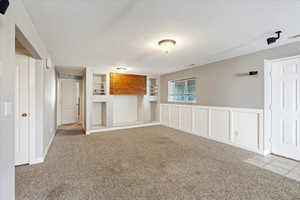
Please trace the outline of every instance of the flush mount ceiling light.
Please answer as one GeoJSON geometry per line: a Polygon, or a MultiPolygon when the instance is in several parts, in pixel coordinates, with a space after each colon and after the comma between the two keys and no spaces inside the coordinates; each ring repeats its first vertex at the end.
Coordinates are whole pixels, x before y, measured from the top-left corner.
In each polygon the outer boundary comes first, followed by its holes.
{"type": "Polygon", "coordinates": [[[159,45],[163,52],[167,54],[170,53],[171,50],[175,47],[176,43],[176,41],[174,40],[168,39],[164,39],[166,40],[162,40],[158,42],[159,45]]]}
{"type": "Polygon", "coordinates": [[[120,67],[115,67],[114,70],[121,72],[127,71],[129,69],[127,67],[123,66],[118,66],[120,67]]]}

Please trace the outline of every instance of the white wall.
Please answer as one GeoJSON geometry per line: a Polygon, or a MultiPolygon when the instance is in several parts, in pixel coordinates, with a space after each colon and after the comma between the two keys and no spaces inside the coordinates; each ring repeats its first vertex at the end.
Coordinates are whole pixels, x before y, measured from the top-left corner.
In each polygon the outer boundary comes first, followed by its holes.
{"type": "Polygon", "coordinates": [[[44,156],[45,156],[47,152],[53,138],[55,134],[56,128],[56,73],[54,68],[48,69],[47,70],[44,66],[44,125],[43,144],[44,156]]]}
{"type": "Polygon", "coordinates": [[[138,96],[134,95],[114,95],[113,98],[114,102],[113,103],[113,114],[114,118],[113,119],[113,123],[117,124],[117,123],[136,122],[138,119],[138,96]]]}
{"type": "Polygon", "coordinates": [[[48,150],[50,144],[55,134],[56,128],[56,85],[56,74],[54,68],[47,69],[45,65],[45,61],[38,60],[36,66],[36,78],[35,76],[36,86],[35,90],[36,94],[36,120],[37,118],[36,125],[36,162],[40,162],[45,156],[48,150]]]}
{"type": "Polygon", "coordinates": [[[0,199],[7,200],[13,200],[15,191],[14,187],[15,183],[14,170],[14,107],[14,98],[15,74],[16,70],[15,65],[15,49],[14,45],[15,35],[15,27],[13,21],[13,14],[12,10],[9,10],[6,16],[0,16],[0,89],[1,93],[0,100],[0,138],[1,136],[0,145],[0,199]]]}
{"type": "Polygon", "coordinates": [[[35,72],[36,72],[35,76],[36,82],[35,86],[36,86],[35,90],[36,94],[35,93],[36,101],[36,108],[35,106],[36,112],[36,117],[37,121],[36,126],[36,159],[42,158],[44,156],[43,139],[44,127],[44,123],[40,123],[45,121],[44,120],[44,72],[43,62],[41,61],[37,61],[36,63],[36,67],[35,72]]]}
{"type": "Polygon", "coordinates": [[[15,78],[15,69],[16,71],[15,62],[15,26],[18,26],[20,30],[30,43],[32,48],[38,52],[40,57],[45,58],[48,56],[46,48],[39,37],[29,17],[24,8],[21,0],[16,0],[9,2],[12,3],[5,16],[0,15],[0,89],[1,93],[0,100],[0,138],[1,136],[0,145],[0,200],[11,200],[15,199],[15,192],[14,159],[14,114],[15,78]]]}

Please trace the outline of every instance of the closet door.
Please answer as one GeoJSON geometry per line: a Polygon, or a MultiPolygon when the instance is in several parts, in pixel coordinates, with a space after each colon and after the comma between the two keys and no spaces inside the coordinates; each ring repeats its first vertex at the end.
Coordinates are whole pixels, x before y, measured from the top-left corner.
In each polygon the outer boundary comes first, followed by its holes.
{"type": "Polygon", "coordinates": [[[21,55],[16,55],[17,68],[16,73],[17,71],[16,84],[16,123],[15,128],[16,126],[15,137],[15,165],[20,165],[29,163],[29,57],[21,55]]]}

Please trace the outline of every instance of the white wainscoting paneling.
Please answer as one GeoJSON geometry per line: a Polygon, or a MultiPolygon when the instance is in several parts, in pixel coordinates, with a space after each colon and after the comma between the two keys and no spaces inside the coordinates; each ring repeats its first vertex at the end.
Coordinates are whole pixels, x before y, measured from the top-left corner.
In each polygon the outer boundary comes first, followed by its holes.
{"type": "Polygon", "coordinates": [[[187,107],[181,106],[179,107],[180,123],[180,129],[185,131],[187,132],[191,132],[192,130],[192,109],[191,107],[187,107]]]}
{"type": "Polygon", "coordinates": [[[233,136],[233,142],[238,145],[243,145],[251,149],[259,149],[260,147],[260,141],[259,132],[260,134],[259,127],[259,119],[257,114],[256,113],[242,112],[233,112],[233,131],[234,129],[233,136]]]}
{"type": "Polygon", "coordinates": [[[232,108],[222,107],[215,107],[192,105],[166,104],[161,104],[161,124],[167,126],[214,140],[235,146],[259,153],[263,154],[264,152],[263,114],[263,110],[255,109],[232,108]]]}
{"type": "Polygon", "coordinates": [[[161,110],[160,115],[161,113],[160,120],[161,118],[161,123],[167,126],[169,125],[169,114],[170,116],[169,111],[169,105],[163,104],[161,106],[161,110]]]}
{"type": "Polygon", "coordinates": [[[175,105],[171,105],[173,106],[169,106],[169,125],[174,128],[178,129],[180,128],[179,124],[180,114],[179,106],[175,105]]]}
{"type": "Polygon", "coordinates": [[[210,126],[211,132],[210,130],[209,136],[214,139],[220,141],[229,142],[230,140],[230,112],[227,110],[223,110],[211,109],[211,113],[210,122],[211,120],[210,126]]]}
{"type": "Polygon", "coordinates": [[[193,114],[192,117],[192,125],[193,127],[192,132],[197,135],[207,137],[209,136],[209,125],[210,127],[209,120],[209,114],[210,114],[208,109],[198,108],[197,107],[192,109],[193,114]]]}

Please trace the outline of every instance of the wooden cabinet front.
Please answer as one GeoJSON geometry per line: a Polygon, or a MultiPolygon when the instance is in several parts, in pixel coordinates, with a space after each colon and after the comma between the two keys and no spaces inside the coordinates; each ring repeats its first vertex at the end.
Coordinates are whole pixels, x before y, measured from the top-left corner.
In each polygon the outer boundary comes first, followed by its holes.
{"type": "Polygon", "coordinates": [[[146,80],[147,80],[146,76],[130,74],[112,73],[110,73],[110,94],[113,95],[146,95],[146,87],[147,89],[146,80]]]}

